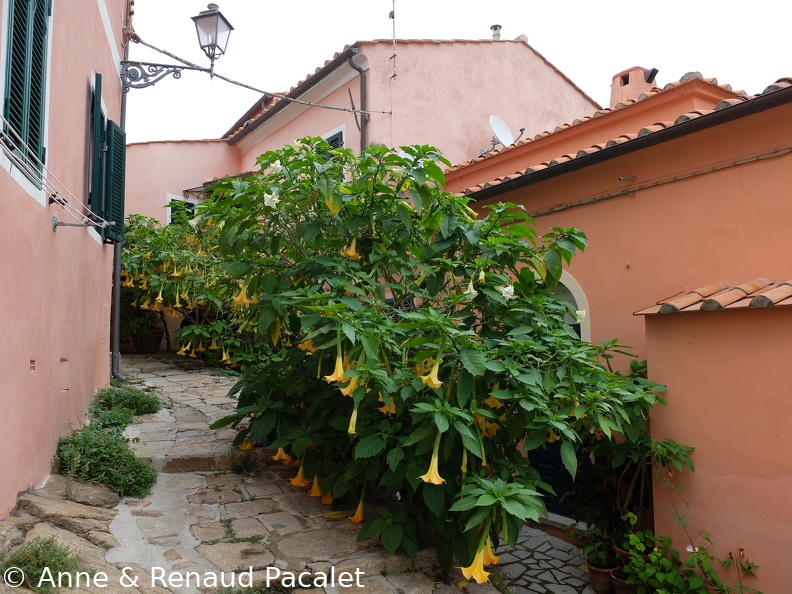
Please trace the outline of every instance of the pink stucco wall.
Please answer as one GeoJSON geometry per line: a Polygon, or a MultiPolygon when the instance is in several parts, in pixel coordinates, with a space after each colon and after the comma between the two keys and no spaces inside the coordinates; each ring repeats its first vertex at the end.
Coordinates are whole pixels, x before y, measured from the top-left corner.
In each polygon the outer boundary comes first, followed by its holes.
{"type": "Polygon", "coordinates": [[[792,105],[786,105],[522,188],[473,205],[476,209],[496,200],[515,202],[524,205],[529,213],[540,212],[554,206],[610,194],[629,187],[655,182],[654,187],[537,217],[537,228],[541,234],[556,226],[584,229],[590,242],[586,252],[575,257],[569,270],[587,295],[593,342],[599,343],[600,338],[615,338],[634,347],[637,355],[645,355],[644,321],[631,314],[664,298],[719,280],[738,284],[761,275],[780,280],[789,278],[789,229],[792,224],[792,204],[789,200],[789,188],[792,184],[792,155],[786,154],[734,166],[727,164],[787,146],[792,133],[792,105]],[[719,171],[661,184],[678,176],[710,170],[714,165],[725,166],[719,171]],[[635,177],[629,181],[619,181],[619,177],[635,177]]]}
{"type": "MultiPolygon", "coordinates": [[[[366,69],[368,108],[371,112],[368,124],[368,143],[397,147],[408,144],[428,144],[438,147],[453,164],[477,156],[482,149],[491,149],[490,115],[499,115],[508,125],[516,139],[522,126],[528,135],[553,127],[558,123],[591,114],[596,108],[594,103],[523,41],[474,41],[440,42],[413,40],[397,42],[397,75],[393,79],[392,44],[383,42],[360,42],[360,53],[354,60],[366,69]]],[[[343,126],[346,146],[358,151],[360,134],[353,114],[294,105],[285,110],[289,118],[278,116],[280,123],[265,135],[255,133],[238,144],[244,168],[251,168],[262,152],[280,147],[306,135],[324,135],[343,126]]],[[[355,73],[353,78],[329,94],[310,98],[314,102],[351,108],[350,95],[356,107],[360,108],[360,80],[355,73]]],[[[348,65],[339,68],[352,72],[348,65]]]]}
{"type": "Polygon", "coordinates": [[[169,201],[168,194],[181,197],[184,190],[196,187],[213,179],[242,172],[238,151],[219,140],[200,140],[196,141],[173,141],[138,143],[127,145],[126,195],[127,199],[126,212],[153,217],[164,223],[166,214],[165,206],[169,201]]]}
{"type": "MultiPolygon", "coordinates": [[[[0,236],[0,287],[0,308],[4,312],[0,320],[0,370],[3,378],[0,387],[0,477],[0,517],[5,516],[14,504],[17,492],[41,484],[48,474],[58,438],[79,425],[95,391],[109,382],[109,337],[112,258],[113,246],[101,244],[87,229],[64,227],[52,232],[53,217],[74,222],[58,205],[43,205],[24,190],[24,184],[13,179],[7,158],[0,156],[0,209],[4,228],[0,236]]],[[[113,42],[118,53],[113,54],[107,36],[119,39],[126,2],[122,0],[103,0],[99,2],[53,3],[47,118],[47,167],[74,195],[68,199],[74,204],[87,199],[88,143],[89,132],[88,113],[94,71],[104,75],[103,97],[110,118],[118,122],[121,97],[115,58],[121,51],[120,43],[113,42]],[[107,33],[98,6],[106,7],[110,29],[107,33]],[[74,35],[74,30],[94,33],[74,35]]],[[[0,61],[5,64],[6,38],[3,30],[0,61]]],[[[6,23],[7,4],[0,1],[0,11],[6,23]]]]}
{"type": "MultiPolygon", "coordinates": [[[[792,328],[792,309],[686,313],[667,316],[635,317],[632,313],[665,298],[721,280],[736,285],[764,275],[780,283],[790,278],[792,158],[792,107],[789,103],[536,183],[473,205],[478,209],[495,200],[520,203],[532,214],[558,207],[557,212],[536,216],[539,234],[555,226],[582,228],[589,237],[589,249],[575,258],[569,270],[586,294],[594,344],[601,338],[615,338],[635,347],[635,353],[649,362],[649,378],[668,386],[668,407],[657,407],[652,414],[652,433],[655,438],[669,437],[694,446],[695,474],[681,474],[687,506],[680,504],[694,533],[704,528],[714,537],[718,556],[743,547],[749,559],[761,565],[755,586],[768,593],[789,590],[781,555],[789,539],[787,528],[792,520],[792,466],[789,461],[790,441],[784,423],[792,411],[786,388],[791,380],[788,362],[792,353],[788,337],[792,328]],[[641,186],[648,186],[610,199],[606,196],[641,186]],[[593,202],[567,208],[562,206],[588,200],[593,202]]],[[[655,486],[655,520],[657,531],[673,535],[679,548],[687,546],[674,524],[667,492],[655,486]]]]}
{"type": "MultiPolygon", "coordinates": [[[[723,558],[743,547],[747,558],[760,565],[756,579],[745,583],[768,594],[789,591],[788,571],[782,557],[789,542],[788,528],[792,523],[792,437],[786,425],[792,413],[792,402],[785,388],[792,383],[792,369],[786,362],[792,359],[792,309],[781,308],[686,313],[646,317],[649,371],[652,378],[667,385],[667,407],[658,407],[652,414],[652,434],[655,439],[668,438],[697,447],[693,456],[697,471],[674,476],[682,484],[686,505],[677,500],[681,513],[687,514],[692,537],[704,528],[716,542],[712,552],[723,558]]],[[[677,547],[683,550],[687,544],[684,532],[675,525],[668,493],[662,486],[655,485],[655,521],[657,532],[671,535],[677,547]]],[[[696,537],[694,545],[708,545],[696,537]]]]}
{"type": "Polygon", "coordinates": [[[370,142],[394,146],[409,144],[428,144],[437,146],[453,164],[478,156],[482,149],[492,149],[489,115],[497,115],[505,122],[516,140],[520,128],[526,128],[524,139],[561,123],[591,114],[596,108],[592,101],[547,63],[523,41],[493,41],[441,43],[419,41],[400,42],[397,46],[397,77],[392,79],[392,47],[386,43],[362,46],[371,66],[369,107],[373,110],[392,111],[392,114],[372,114],[370,125],[370,142]]]}

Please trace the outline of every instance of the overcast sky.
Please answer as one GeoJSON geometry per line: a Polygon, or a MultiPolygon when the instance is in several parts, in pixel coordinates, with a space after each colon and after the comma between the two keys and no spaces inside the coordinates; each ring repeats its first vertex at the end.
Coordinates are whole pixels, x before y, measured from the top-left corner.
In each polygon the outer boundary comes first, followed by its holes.
{"type": "MultiPolygon", "coordinates": [[[[780,77],[792,76],[792,48],[784,28],[792,16],[792,4],[784,0],[693,2],[686,0],[635,0],[628,2],[501,0],[395,0],[395,26],[397,38],[466,39],[491,38],[490,24],[501,24],[503,39],[513,39],[524,33],[532,46],[602,106],[608,106],[612,75],[636,65],[660,70],[656,80],[660,86],[679,79],[686,72],[697,71],[755,95],[780,77]]],[[[394,0],[218,0],[219,8],[234,28],[225,56],[216,61],[216,72],[266,91],[285,92],[347,45],[359,40],[392,38],[394,21],[389,19],[394,0]]],[[[180,80],[165,79],[153,87],[130,90],[127,119],[128,141],[218,138],[261,96],[198,72],[185,72],[180,80]]],[[[199,48],[192,18],[207,7],[201,0],[135,0],[134,29],[144,41],[206,67],[209,63],[199,48]]],[[[132,43],[129,59],[173,63],[170,59],[132,43]]],[[[508,79],[492,93],[508,92],[508,79]]]]}

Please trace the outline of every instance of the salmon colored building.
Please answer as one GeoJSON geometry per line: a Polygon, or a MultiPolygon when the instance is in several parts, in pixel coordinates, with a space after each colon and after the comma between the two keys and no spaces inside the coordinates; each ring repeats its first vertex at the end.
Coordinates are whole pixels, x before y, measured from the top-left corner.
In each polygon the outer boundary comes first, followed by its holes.
{"type": "MultiPolygon", "coordinates": [[[[611,107],[490,155],[461,164],[448,172],[448,189],[469,195],[476,210],[498,201],[522,204],[535,218],[540,234],[553,227],[575,226],[587,232],[589,247],[573,260],[562,280],[577,308],[587,311],[581,335],[593,342],[613,338],[634,346],[637,355],[648,360],[649,378],[667,385],[667,405],[652,412],[652,435],[659,440],[666,437],[695,446],[696,473],[681,476],[687,506],[678,502],[695,536],[700,528],[709,531],[715,542],[713,552],[722,557],[743,548],[747,557],[762,567],[750,585],[769,593],[789,590],[780,556],[788,541],[787,528],[791,520],[792,466],[788,463],[792,446],[784,424],[792,412],[792,401],[787,397],[790,312],[790,264],[792,205],[792,78],[781,79],[756,96],[748,96],[693,73],[660,89],[645,85],[652,72],[636,67],[614,77],[611,107]]],[[[655,485],[655,526],[658,533],[672,535],[681,551],[688,544],[674,522],[672,506],[664,488],[655,485]]]]}
{"type": "Polygon", "coordinates": [[[127,0],[0,0],[0,79],[5,90],[0,139],[0,211],[4,228],[0,235],[0,311],[0,367],[2,374],[0,393],[0,518],[10,511],[20,491],[40,485],[49,474],[58,439],[83,423],[85,412],[96,390],[109,383],[111,296],[114,241],[122,232],[123,215],[113,211],[123,190],[123,135],[115,123],[121,119],[121,88],[118,76],[123,53],[122,30],[127,20],[127,0]],[[109,155],[121,160],[109,163],[109,155]]]}
{"type": "Polygon", "coordinates": [[[264,152],[280,148],[306,136],[322,136],[333,145],[351,147],[356,153],[372,143],[393,146],[427,144],[438,147],[450,161],[457,162],[493,148],[489,117],[497,114],[517,137],[521,128],[530,135],[563,121],[593,113],[599,106],[527,43],[525,36],[512,40],[401,40],[359,41],[340,52],[282,96],[263,96],[235,121],[221,139],[202,141],[147,142],[129,145],[127,187],[127,211],[168,220],[164,205],[174,197],[197,202],[204,191],[203,184],[213,179],[256,169],[256,159],[264,152]],[[315,104],[338,108],[328,110],[315,104]]]}

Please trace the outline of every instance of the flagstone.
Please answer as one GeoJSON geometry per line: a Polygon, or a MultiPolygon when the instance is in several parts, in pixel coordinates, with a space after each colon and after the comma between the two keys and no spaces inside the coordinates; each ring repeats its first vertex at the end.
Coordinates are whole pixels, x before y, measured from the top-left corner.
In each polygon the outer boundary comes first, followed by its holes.
{"type": "Polygon", "coordinates": [[[218,567],[221,571],[229,572],[250,567],[257,569],[265,568],[273,563],[276,558],[262,544],[242,542],[243,543],[221,543],[209,545],[203,544],[195,548],[198,553],[218,567]]]}

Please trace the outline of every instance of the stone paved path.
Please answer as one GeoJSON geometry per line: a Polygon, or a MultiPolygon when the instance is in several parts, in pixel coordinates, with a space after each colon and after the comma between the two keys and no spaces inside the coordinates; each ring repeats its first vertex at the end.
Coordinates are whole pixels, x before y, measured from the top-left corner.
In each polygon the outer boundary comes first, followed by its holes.
{"type": "MultiPolygon", "coordinates": [[[[186,575],[215,576],[249,567],[257,583],[280,572],[281,576],[315,576],[346,573],[371,594],[418,594],[466,592],[472,594],[497,594],[492,584],[438,584],[432,577],[432,551],[421,552],[415,562],[402,555],[392,555],[372,542],[357,543],[358,527],[346,519],[350,512],[334,512],[289,483],[295,469],[269,462],[266,449],[244,453],[230,447],[235,429],[210,430],[209,425],[235,408],[236,402],[226,396],[236,378],[216,377],[207,369],[179,369],[173,364],[149,357],[125,355],[121,370],[157,392],[165,406],[158,414],[139,417],[127,430],[139,455],[148,459],[161,472],[152,493],[144,499],[115,499],[91,487],[76,497],[58,476],[43,490],[22,496],[15,517],[0,521],[0,553],[36,536],[54,534],[80,551],[93,567],[108,572],[111,584],[116,584],[123,567],[140,577],[138,588],[108,588],[103,591],[152,594],[191,593],[207,590],[205,583],[184,585],[167,579],[186,575]],[[165,576],[158,581],[150,578],[158,574],[165,576]]],[[[499,550],[501,582],[513,593],[592,594],[581,566],[583,559],[580,550],[539,530],[524,527],[516,551],[499,550]]],[[[319,585],[295,590],[295,594],[332,594],[359,589],[319,585]]],[[[463,580],[458,568],[451,578],[463,580]]]]}

